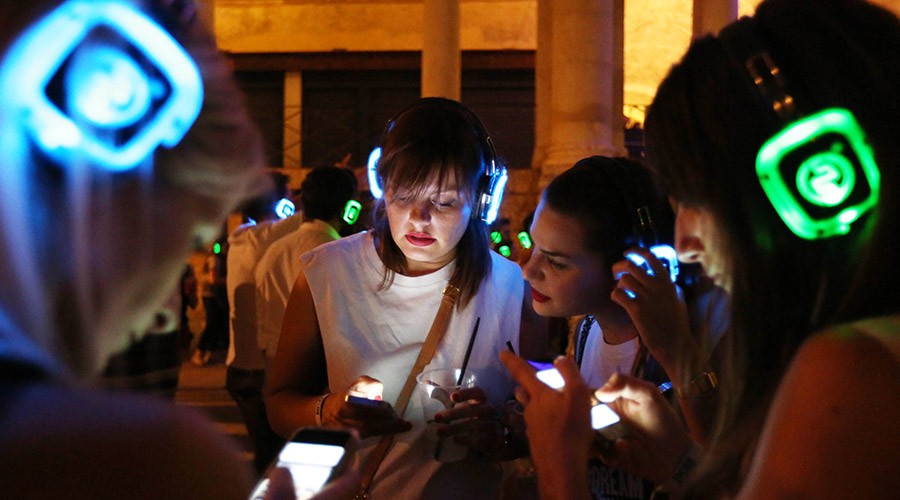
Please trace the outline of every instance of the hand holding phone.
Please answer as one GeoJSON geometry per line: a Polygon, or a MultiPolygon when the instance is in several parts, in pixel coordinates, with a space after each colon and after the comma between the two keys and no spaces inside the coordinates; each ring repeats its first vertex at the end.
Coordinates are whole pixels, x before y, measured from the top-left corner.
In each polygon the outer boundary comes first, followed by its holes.
{"type": "Polygon", "coordinates": [[[347,395],[344,400],[349,404],[366,412],[371,410],[376,412],[399,418],[394,408],[388,401],[372,399],[351,395],[347,395]]]}
{"type": "MultiPolygon", "coordinates": [[[[591,418],[592,428],[608,440],[614,440],[624,435],[625,425],[621,420],[618,414],[614,411],[606,404],[601,402],[592,395],[591,400],[592,405],[591,410],[591,418]]],[[[565,385],[565,380],[557,369],[550,363],[531,361],[527,362],[537,369],[536,377],[541,381],[556,390],[561,390],[565,385]]]]}
{"type": "Polygon", "coordinates": [[[355,447],[355,439],[351,431],[313,427],[306,427],[298,430],[287,442],[280,452],[276,461],[268,469],[251,495],[250,500],[260,500],[264,498],[274,471],[279,468],[289,470],[294,487],[295,496],[299,500],[309,499],[321,490],[323,486],[340,475],[350,465],[355,447]]]}

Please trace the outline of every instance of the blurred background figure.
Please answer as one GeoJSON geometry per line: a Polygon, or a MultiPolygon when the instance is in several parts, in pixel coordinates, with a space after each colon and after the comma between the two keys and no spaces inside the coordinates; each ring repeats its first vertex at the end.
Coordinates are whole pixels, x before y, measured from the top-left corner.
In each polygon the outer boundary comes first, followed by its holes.
{"type": "Polygon", "coordinates": [[[111,355],[127,347],[132,337],[154,329],[176,330],[177,304],[161,323],[155,315],[175,295],[188,251],[210,244],[227,213],[265,187],[260,144],[228,67],[189,1],[107,2],[37,0],[0,3],[0,220],[17,222],[0,225],[0,447],[0,491],[9,498],[136,498],[140,497],[246,499],[252,485],[252,471],[239,461],[233,444],[198,414],[148,396],[97,389],[90,384],[111,355]]]}
{"type": "Polygon", "coordinates": [[[226,360],[226,373],[225,386],[229,395],[236,403],[248,433],[253,449],[254,456],[253,463],[258,473],[262,472],[284,442],[269,427],[262,398],[265,363],[263,352],[258,346],[255,294],[255,272],[258,261],[271,244],[298,228],[301,218],[285,206],[288,193],[285,176],[272,173],[273,189],[250,201],[242,207],[243,223],[229,235],[228,240],[226,289],[227,287],[229,340],[226,360]]]}
{"type": "Polygon", "coordinates": [[[353,216],[353,209],[348,212],[348,207],[355,206],[357,194],[357,180],[350,170],[339,167],[324,166],[312,169],[301,184],[300,199],[302,210],[302,223],[295,231],[272,243],[262,256],[255,269],[257,336],[258,344],[270,361],[275,355],[286,305],[292,287],[300,271],[300,255],[322,244],[339,239],[341,232],[360,223],[353,216]]]}

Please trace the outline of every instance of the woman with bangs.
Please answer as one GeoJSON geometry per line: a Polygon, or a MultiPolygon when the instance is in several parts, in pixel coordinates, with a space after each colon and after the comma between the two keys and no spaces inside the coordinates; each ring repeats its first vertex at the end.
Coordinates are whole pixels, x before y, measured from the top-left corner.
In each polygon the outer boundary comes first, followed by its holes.
{"type": "Polygon", "coordinates": [[[356,467],[370,464],[381,435],[395,435],[367,491],[380,498],[478,498],[497,497],[502,473],[494,458],[503,455],[507,446],[499,410],[513,388],[512,381],[495,359],[510,344],[526,357],[546,357],[545,324],[531,311],[528,289],[516,264],[490,251],[482,203],[497,162],[488,134],[476,115],[456,101],[424,97],[396,115],[388,124],[375,173],[384,196],[375,211],[372,229],[322,246],[302,256],[302,268],[288,303],[279,344],[267,391],[267,408],[274,430],[287,437],[299,426],[351,427],[363,438],[356,467]],[[414,394],[401,417],[391,409],[365,407],[346,402],[348,394],[396,403],[442,303],[447,286],[460,292],[428,368],[460,368],[468,358],[467,373],[477,373],[477,387],[452,393],[452,403],[460,403],[434,417],[443,425],[438,434],[468,446],[466,458],[450,463],[437,461],[433,443],[426,440],[422,405],[414,394]]]}

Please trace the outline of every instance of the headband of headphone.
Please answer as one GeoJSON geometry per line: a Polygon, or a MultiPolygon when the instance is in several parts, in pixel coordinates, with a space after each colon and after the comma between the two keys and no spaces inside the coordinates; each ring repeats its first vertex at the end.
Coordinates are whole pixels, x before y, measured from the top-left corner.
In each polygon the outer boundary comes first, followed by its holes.
{"type": "Polygon", "coordinates": [[[160,145],[171,147],[179,142],[199,114],[203,94],[199,70],[183,48],[160,26],[140,11],[122,2],[103,0],[71,0],[64,3],[23,33],[10,48],[0,72],[0,93],[5,104],[15,109],[37,146],[60,164],[67,164],[76,154],[112,171],[130,170],[142,162],[160,145]]]}
{"type": "Polygon", "coordinates": [[[798,113],[794,97],[790,93],[780,69],[757,36],[753,20],[745,17],[724,29],[719,35],[728,53],[746,69],[758,93],[772,109],[783,128],[765,142],[759,151],[756,160],[756,174],[770,202],[789,229],[799,237],[812,240],[848,234],[852,223],[877,204],[880,185],[880,173],[862,128],[849,110],[835,107],[824,109],[802,116],[798,113]]]}
{"type": "MultiPolygon", "coordinates": [[[[476,193],[476,200],[473,209],[473,216],[482,220],[487,224],[492,224],[497,218],[508,178],[507,169],[501,165],[497,165],[496,155],[493,143],[483,124],[476,115],[456,101],[442,100],[438,102],[456,103],[461,110],[470,117],[472,122],[478,127],[482,143],[482,150],[486,156],[484,157],[485,172],[479,181],[476,193]]],[[[367,167],[367,174],[371,194],[377,199],[383,198],[384,194],[377,169],[383,149],[379,146],[372,150],[368,158],[367,167]]],[[[426,98],[416,102],[398,113],[388,121],[383,136],[387,136],[397,119],[405,113],[423,106],[435,98],[426,98]]]]}

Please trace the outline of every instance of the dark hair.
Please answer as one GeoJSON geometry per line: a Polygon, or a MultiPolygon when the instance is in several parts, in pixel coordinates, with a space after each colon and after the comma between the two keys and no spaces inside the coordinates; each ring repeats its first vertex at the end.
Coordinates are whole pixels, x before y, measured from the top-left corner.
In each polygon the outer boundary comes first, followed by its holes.
{"type": "Polygon", "coordinates": [[[347,202],[355,197],[357,192],[357,181],[352,172],[346,169],[333,166],[321,166],[313,169],[307,174],[301,185],[300,199],[304,218],[308,220],[316,219],[327,221],[341,215],[347,202]]]}
{"type": "MultiPolygon", "coordinates": [[[[453,177],[462,197],[474,205],[479,184],[485,174],[488,163],[494,159],[486,130],[475,114],[457,101],[434,97],[421,99],[399,113],[389,122],[382,145],[382,155],[377,166],[377,176],[385,194],[398,185],[417,195],[432,182],[442,183],[453,177]]],[[[461,290],[459,306],[465,306],[475,294],[492,267],[486,225],[474,212],[456,250],[456,265],[450,283],[461,290]]],[[[381,258],[385,266],[384,287],[390,286],[395,272],[404,273],[406,269],[406,258],[392,239],[383,199],[378,202],[373,215],[373,229],[381,258]]]]}
{"type": "Polygon", "coordinates": [[[668,191],[681,203],[705,208],[714,214],[723,241],[719,241],[732,282],[732,333],[725,337],[720,410],[709,461],[697,473],[697,485],[733,491],[741,485],[741,461],[758,437],[772,396],[792,356],[807,336],[827,325],[900,310],[900,294],[895,293],[900,271],[896,264],[898,223],[898,149],[896,137],[900,83],[900,24],[894,14],[860,1],[771,0],[761,3],[753,20],[755,33],[778,66],[800,114],[837,106],[851,111],[865,129],[881,172],[881,196],[876,210],[853,224],[849,235],[819,240],[804,240],[791,233],[767,199],[755,174],[755,160],[762,143],[783,126],[750,78],[744,63],[733,57],[719,37],[697,39],[660,86],[646,118],[646,138],[649,162],[658,170],[668,191]]]}
{"type": "Polygon", "coordinates": [[[542,196],[544,202],[558,212],[578,219],[584,229],[585,246],[602,257],[606,263],[610,264],[621,259],[626,248],[638,245],[640,238],[638,208],[647,207],[656,226],[659,243],[671,244],[673,215],[665,200],[657,190],[652,173],[644,165],[628,159],[593,156],[578,161],[574,166],[553,179],[545,189],[542,196]]]}

